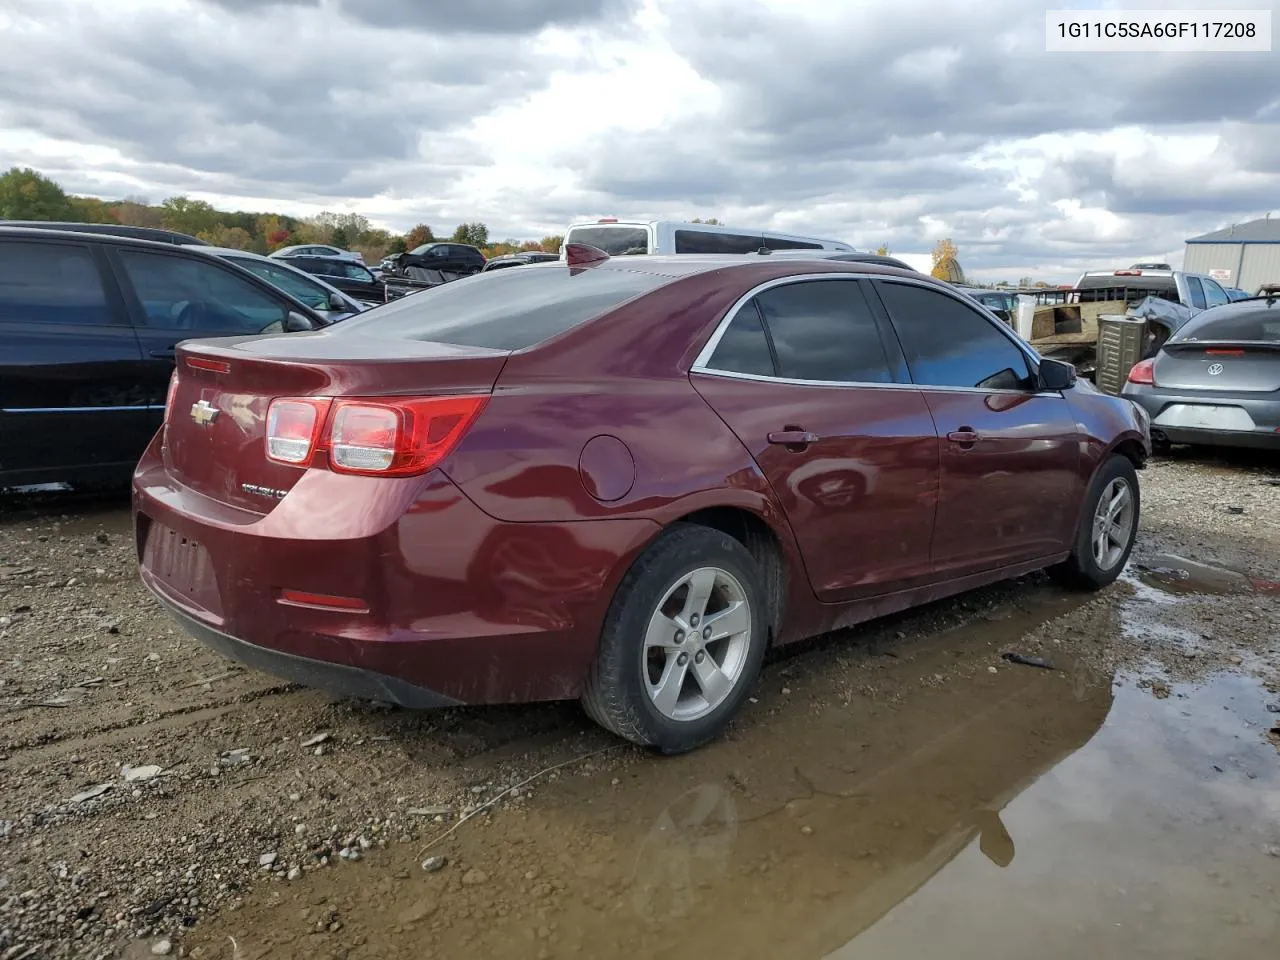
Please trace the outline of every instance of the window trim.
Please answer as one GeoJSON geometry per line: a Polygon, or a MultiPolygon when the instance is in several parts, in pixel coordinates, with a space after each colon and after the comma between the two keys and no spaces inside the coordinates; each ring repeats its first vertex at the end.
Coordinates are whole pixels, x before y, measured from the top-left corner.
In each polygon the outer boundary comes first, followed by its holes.
{"type": "MultiPolygon", "coordinates": [[[[953,387],[917,383],[912,380],[901,382],[823,381],[737,373],[707,366],[729,324],[740,309],[760,293],[776,286],[811,280],[838,280],[871,281],[886,280],[922,287],[949,297],[983,317],[1024,356],[1033,377],[1038,374],[1040,357],[1009,330],[1007,326],[980,304],[967,303],[960,295],[935,284],[904,277],[841,271],[815,274],[798,274],[774,279],[758,284],[734,302],[717,322],[717,326],[690,366],[690,373],[726,378],[795,385],[799,386],[904,389],[931,392],[958,392],[1028,396],[1042,395],[1061,396],[1061,391],[1021,390],[999,388],[953,387]]],[[[889,323],[894,337],[892,344],[885,344],[891,364],[895,361],[894,353],[900,352],[905,363],[906,355],[890,316],[877,291],[874,300],[868,295],[864,286],[863,290],[884,339],[883,323],[889,323]]],[[[908,363],[905,370],[910,378],[910,368],[908,363]]]]}

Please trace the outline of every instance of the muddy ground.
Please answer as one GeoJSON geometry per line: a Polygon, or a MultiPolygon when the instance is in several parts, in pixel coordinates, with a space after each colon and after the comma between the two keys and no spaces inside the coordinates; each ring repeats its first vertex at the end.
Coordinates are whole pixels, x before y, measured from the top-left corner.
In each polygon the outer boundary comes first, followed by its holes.
{"type": "Polygon", "coordinates": [[[209,958],[687,956],[690,950],[735,957],[1273,957],[1280,925],[1280,461],[1180,455],[1154,462],[1143,474],[1144,515],[1138,548],[1122,581],[1095,597],[1066,593],[1035,575],[808,644],[771,659],[751,705],[724,740],[686,757],[660,759],[611,740],[569,704],[417,714],[328,698],[237,667],[193,643],[154,608],[137,581],[126,504],[57,497],[5,500],[0,519],[0,960],[163,955],[209,958]],[[1050,668],[1009,662],[1007,652],[1038,659],[1050,668]]]}

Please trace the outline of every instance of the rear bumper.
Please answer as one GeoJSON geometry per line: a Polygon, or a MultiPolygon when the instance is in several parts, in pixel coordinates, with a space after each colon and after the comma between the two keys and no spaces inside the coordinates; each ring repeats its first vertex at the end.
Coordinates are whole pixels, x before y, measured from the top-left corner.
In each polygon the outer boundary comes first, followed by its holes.
{"type": "Polygon", "coordinates": [[[1270,398],[1251,398],[1211,392],[1178,391],[1167,388],[1130,385],[1125,386],[1122,395],[1146,411],[1151,419],[1150,433],[1154,439],[1177,443],[1262,449],[1280,449],[1280,401],[1270,398]],[[1241,425],[1225,429],[1213,426],[1200,426],[1186,420],[1182,411],[1205,407],[1228,408],[1241,425]]]}
{"type": "Polygon", "coordinates": [[[181,626],[204,645],[223,655],[264,673],[337,695],[388,702],[412,709],[429,709],[460,705],[459,701],[396,677],[363,668],[290,654],[248,643],[216,630],[187,613],[153,588],[155,596],[181,626]]]}
{"type": "Polygon", "coordinates": [[[577,697],[596,652],[601,628],[611,597],[631,561],[659,529],[648,520],[610,520],[555,523],[506,523],[485,514],[440,472],[406,480],[339,476],[322,470],[311,471],[265,515],[215,502],[173,480],[162,461],[158,438],[143,456],[134,475],[135,531],[142,582],[204,643],[250,665],[308,685],[410,705],[504,703],[577,697]],[[284,591],[360,600],[362,609],[342,609],[298,601],[284,591]]]}

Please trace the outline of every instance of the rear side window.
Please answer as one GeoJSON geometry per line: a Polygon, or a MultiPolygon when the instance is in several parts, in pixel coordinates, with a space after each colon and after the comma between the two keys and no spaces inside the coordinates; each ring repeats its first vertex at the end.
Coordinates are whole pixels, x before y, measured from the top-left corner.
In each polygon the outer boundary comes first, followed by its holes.
{"type": "Polygon", "coordinates": [[[588,226],[573,228],[564,241],[591,245],[612,256],[647,254],[649,245],[648,229],[644,227],[612,226],[588,226]]]}
{"type": "Polygon", "coordinates": [[[747,254],[756,252],[764,243],[764,237],[760,235],[743,235],[694,230],[676,230],[674,234],[674,251],[678,254],[747,254]]]}
{"type": "Polygon", "coordinates": [[[1189,276],[1186,278],[1192,306],[1198,309],[1205,309],[1207,305],[1203,288],[1199,279],[1195,277],[1189,276]]]}
{"type": "Polygon", "coordinates": [[[709,369],[726,372],[772,377],[777,376],[771,351],[760,318],[758,308],[753,300],[742,306],[726,328],[707,365],[709,369]]]}
{"type": "Polygon", "coordinates": [[[770,236],[766,236],[764,245],[768,248],[773,250],[796,249],[824,249],[821,243],[788,239],[770,236]]]}
{"type": "Polygon", "coordinates": [[[52,243],[0,242],[0,321],[66,325],[105,325],[112,322],[96,261],[87,247],[52,243]]]}
{"type": "Polygon", "coordinates": [[[778,376],[790,379],[852,383],[888,383],[894,379],[879,330],[858,281],[841,279],[795,282],[767,289],[756,297],[777,357],[778,376]]]}
{"type": "Polygon", "coordinates": [[[1175,302],[1179,301],[1177,286],[1172,276],[1155,277],[1149,276],[1131,276],[1104,274],[1084,277],[1077,286],[1079,301],[1083,303],[1125,299],[1131,302],[1150,296],[1155,296],[1175,302]]]}
{"type": "Polygon", "coordinates": [[[905,349],[914,381],[922,386],[1020,390],[1031,388],[1030,372],[1026,355],[985,316],[957,299],[939,291],[912,284],[881,281],[876,285],[905,349]]]}
{"type": "Polygon", "coordinates": [[[378,307],[335,328],[334,336],[349,332],[504,350],[520,350],[569,330],[671,281],[670,277],[625,270],[595,268],[572,271],[558,263],[478,274],[443,284],[378,307]]]}
{"type": "Polygon", "coordinates": [[[306,305],[317,310],[330,310],[330,291],[324,287],[291,269],[280,266],[269,260],[259,260],[255,258],[226,257],[229,261],[245,269],[278,288],[292,295],[306,305]]]}

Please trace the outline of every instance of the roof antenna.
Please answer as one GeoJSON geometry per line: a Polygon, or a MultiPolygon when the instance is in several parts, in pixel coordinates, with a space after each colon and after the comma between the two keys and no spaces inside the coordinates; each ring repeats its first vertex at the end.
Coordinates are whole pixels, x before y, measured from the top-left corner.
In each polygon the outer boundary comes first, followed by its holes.
{"type": "Polygon", "coordinates": [[[762,231],[761,244],[757,251],[757,255],[771,255],[772,251],[768,246],[765,234],[762,231]]]}

